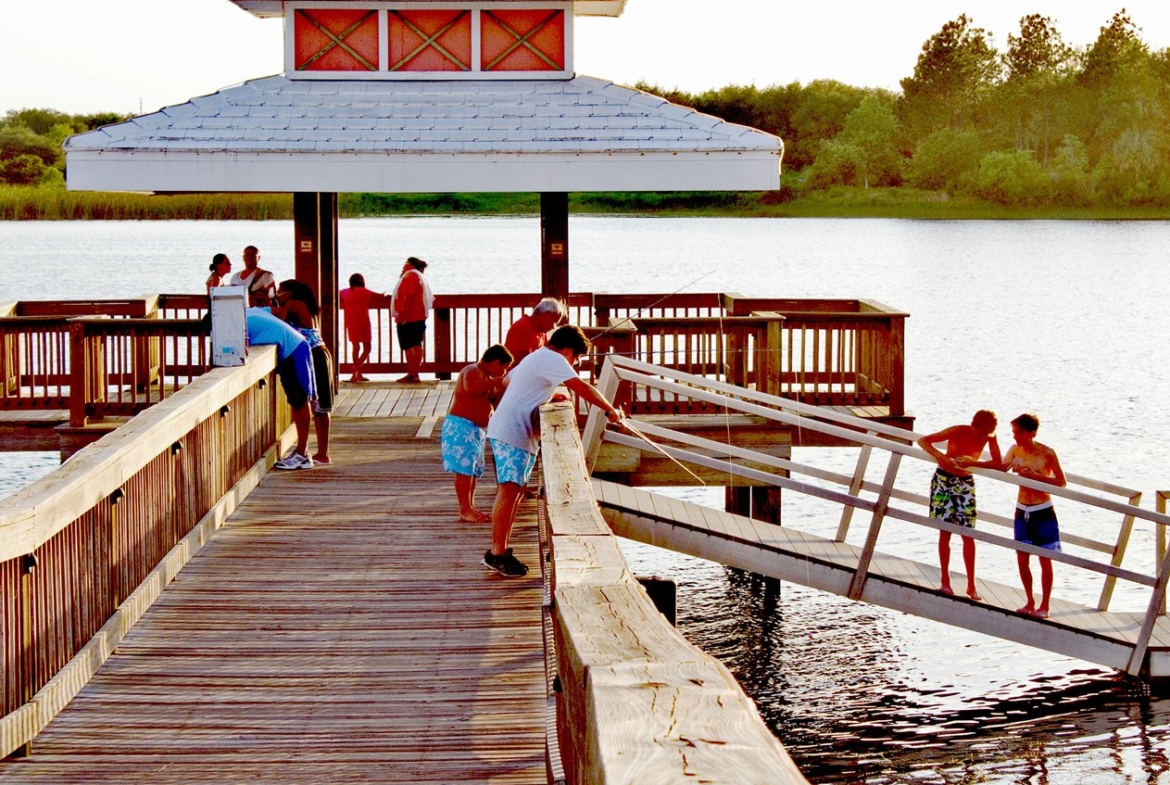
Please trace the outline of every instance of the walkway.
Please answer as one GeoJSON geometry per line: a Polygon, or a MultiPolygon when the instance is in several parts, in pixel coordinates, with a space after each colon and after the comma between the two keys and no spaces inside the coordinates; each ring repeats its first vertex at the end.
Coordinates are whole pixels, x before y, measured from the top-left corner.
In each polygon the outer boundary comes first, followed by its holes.
{"type": "MultiPolygon", "coordinates": [[[[334,465],[305,472],[272,472],[171,585],[80,695],[34,740],[32,757],[0,763],[0,782],[274,783],[545,783],[545,682],[541,636],[541,582],[539,576],[509,581],[489,573],[478,563],[488,540],[487,525],[458,522],[453,492],[439,465],[436,436],[417,438],[425,416],[420,411],[410,418],[334,418],[334,465]]],[[[534,504],[524,505],[514,539],[519,557],[538,564],[534,504]]],[[[368,392],[347,386],[340,408],[351,407],[368,392]]],[[[436,387],[419,386],[411,391],[415,399],[436,387]]]]}

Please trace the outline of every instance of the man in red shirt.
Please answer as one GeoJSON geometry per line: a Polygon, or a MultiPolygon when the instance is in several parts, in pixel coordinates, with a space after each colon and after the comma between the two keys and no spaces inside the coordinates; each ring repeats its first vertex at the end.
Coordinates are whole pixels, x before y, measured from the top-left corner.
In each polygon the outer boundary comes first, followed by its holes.
{"type": "Polygon", "coordinates": [[[424,358],[424,345],[426,321],[434,299],[423,273],[427,266],[427,262],[410,256],[403,267],[402,273],[394,293],[392,307],[398,340],[405,357],[407,372],[398,382],[418,382],[420,369],[424,358]]]}
{"type": "Polygon", "coordinates": [[[545,345],[546,334],[566,318],[567,312],[564,304],[556,298],[545,297],[533,309],[530,315],[523,315],[511,325],[506,335],[505,345],[514,357],[514,364],[518,364],[527,355],[545,345]]]}

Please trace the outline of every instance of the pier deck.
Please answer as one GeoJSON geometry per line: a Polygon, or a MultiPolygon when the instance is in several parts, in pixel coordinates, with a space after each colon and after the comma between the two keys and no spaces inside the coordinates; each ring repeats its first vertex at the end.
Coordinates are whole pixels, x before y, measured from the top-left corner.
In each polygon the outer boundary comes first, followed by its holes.
{"type": "MultiPolygon", "coordinates": [[[[439,396],[434,386],[399,390],[345,387],[333,425],[333,466],[269,475],[168,588],[79,695],[35,740],[31,757],[0,762],[0,782],[301,783],[365,782],[545,784],[545,679],[541,632],[541,580],[538,572],[525,579],[502,579],[479,565],[490,535],[486,524],[460,523],[449,479],[441,470],[436,439],[416,436],[439,396]],[[363,416],[377,398],[413,401],[410,417],[363,416]]],[[[534,502],[525,502],[513,538],[519,557],[538,564],[534,502]]],[[[487,506],[491,488],[483,488],[480,502],[487,506]]]]}

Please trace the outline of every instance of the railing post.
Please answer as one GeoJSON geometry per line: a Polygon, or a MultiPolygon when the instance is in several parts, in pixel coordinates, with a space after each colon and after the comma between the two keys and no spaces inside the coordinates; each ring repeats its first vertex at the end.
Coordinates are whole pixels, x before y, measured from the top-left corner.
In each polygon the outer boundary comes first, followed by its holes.
{"type": "MultiPolygon", "coordinates": [[[[159,377],[160,367],[160,346],[161,339],[157,337],[145,336],[134,338],[132,343],[134,355],[133,366],[137,393],[147,393],[147,400],[149,403],[149,389],[159,377]]],[[[143,304],[140,318],[159,319],[159,295],[144,295],[136,299],[143,304]]]]}
{"type": "Polygon", "coordinates": [[[899,417],[905,415],[905,317],[898,315],[890,318],[886,351],[888,352],[891,377],[886,383],[889,390],[889,416],[899,417]]]}
{"type": "MultiPolygon", "coordinates": [[[[1121,567],[1135,520],[1134,515],[1125,515],[1112,554],[1111,565],[1115,567],[1121,567]]],[[[1117,579],[1115,576],[1106,576],[1098,604],[1097,609],[1103,612],[1108,610],[1117,579]]],[[[1135,507],[1140,505],[1142,494],[1138,492],[1130,497],[1129,504],[1135,507]]]]}
{"type": "Polygon", "coordinates": [[[434,316],[435,356],[435,373],[437,378],[445,380],[452,378],[450,369],[454,363],[453,358],[452,333],[452,320],[450,308],[436,308],[433,312],[434,316]]]}
{"type": "Polygon", "coordinates": [[[869,569],[876,547],[879,532],[887,510],[900,464],[902,453],[891,452],[889,462],[881,491],[877,499],[865,544],[859,558],[858,565],[849,587],[847,596],[854,601],[860,599],[868,576],[869,569]]]}
{"type": "Polygon", "coordinates": [[[81,428],[87,424],[90,393],[89,365],[90,361],[83,322],[73,320],[69,325],[70,353],[70,427],[81,428]]]}
{"type": "MultiPolygon", "coordinates": [[[[33,614],[32,610],[33,598],[33,572],[38,564],[35,555],[30,553],[21,558],[20,573],[21,652],[21,661],[19,678],[22,703],[28,705],[37,691],[37,666],[35,654],[35,644],[32,624],[33,614]]],[[[25,757],[31,754],[31,738],[13,752],[15,757],[25,757]]]]}

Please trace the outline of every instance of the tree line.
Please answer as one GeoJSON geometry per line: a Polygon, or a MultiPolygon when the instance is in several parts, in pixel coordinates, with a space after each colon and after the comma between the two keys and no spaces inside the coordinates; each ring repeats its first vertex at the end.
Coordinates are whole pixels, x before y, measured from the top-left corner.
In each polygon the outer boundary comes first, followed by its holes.
{"type": "MultiPolygon", "coordinates": [[[[1079,48],[1065,43],[1052,18],[1038,14],[1024,16],[1002,52],[993,47],[991,34],[965,14],[947,23],[924,43],[912,74],[900,81],[901,92],[854,87],[830,80],[765,87],[731,85],[695,94],[639,83],[636,87],[710,114],[777,134],[785,141],[784,172],[777,201],[850,189],[893,188],[930,192],[934,199],[960,195],[1012,207],[1170,207],[1170,50],[1153,51],[1141,38],[1139,29],[1123,9],[1112,16],[1093,43],[1079,48]]],[[[0,184],[61,187],[66,175],[61,144],[67,136],[128,118],[114,113],[70,115],[45,108],[9,111],[0,122],[0,184]]]]}
{"type": "Polygon", "coordinates": [[[831,80],[771,87],[733,86],[694,95],[639,83],[640,88],[695,109],[776,134],[785,141],[783,194],[787,197],[844,187],[908,187],[946,194],[964,194],[1008,206],[1170,206],[1170,50],[1154,51],[1140,38],[1140,30],[1123,9],[1108,20],[1093,43],[1078,49],[1065,43],[1052,18],[1036,14],[1024,16],[1002,52],[993,47],[990,34],[965,14],[947,23],[923,44],[912,75],[900,80],[901,92],[853,87],[831,80]]]}

